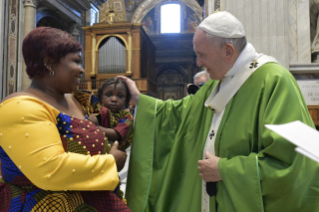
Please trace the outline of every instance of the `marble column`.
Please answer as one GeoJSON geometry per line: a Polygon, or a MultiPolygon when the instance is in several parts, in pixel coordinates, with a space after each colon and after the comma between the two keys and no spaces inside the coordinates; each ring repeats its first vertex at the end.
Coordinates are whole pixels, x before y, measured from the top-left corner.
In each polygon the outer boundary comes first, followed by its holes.
{"type": "Polygon", "coordinates": [[[4,35],[5,37],[4,28],[4,24],[5,14],[4,10],[5,6],[5,1],[0,1],[0,30],[1,28],[0,37],[0,101],[5,97],[3,89],[5,83],[3,83],[3,73],[5,69],[3,68],[4,66],[3,54],[4,52],[4,35]]]}
{"type": "MultiPolygon", "coordinates": [[[[23,0],[24,8],[24,29],[23,38],[27,36],[26,35],[34,29],[36,28],[35,22],[36,18],[36,7],[39,1],[40,0],[23,0]]],[[[22,84],[21,88],[22,90],[28,88],[31,83],[31,81],[28,76],[26,72],[26,68],[25,63],[23,63],[22,70],[22,84]]]]}

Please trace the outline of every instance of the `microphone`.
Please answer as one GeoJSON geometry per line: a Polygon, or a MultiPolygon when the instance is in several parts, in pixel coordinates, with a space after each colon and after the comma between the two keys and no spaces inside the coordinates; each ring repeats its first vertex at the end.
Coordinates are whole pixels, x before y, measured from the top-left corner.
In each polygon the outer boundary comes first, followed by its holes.
{"type": "Polygon", "coordinates": [[[216,184],[218,183],[214,182],[207,182],[206,185],[206,192],[207,192],[209,196],[213,196],[216,195],[217,191],[216,184]]]}

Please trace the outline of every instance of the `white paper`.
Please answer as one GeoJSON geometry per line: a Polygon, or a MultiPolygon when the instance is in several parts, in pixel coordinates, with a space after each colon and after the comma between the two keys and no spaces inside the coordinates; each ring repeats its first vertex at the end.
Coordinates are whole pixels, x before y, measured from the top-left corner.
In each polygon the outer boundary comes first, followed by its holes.
{"type": "Polygon", "coordinates": [[[267,128],[275,132],[283,137],[297,146],[296,151],[318,162],[319,162],[319,133],[318,131],[303,123],[299,121],[295,121],[290,123],[278,125],[265,125],[267,128]]]}

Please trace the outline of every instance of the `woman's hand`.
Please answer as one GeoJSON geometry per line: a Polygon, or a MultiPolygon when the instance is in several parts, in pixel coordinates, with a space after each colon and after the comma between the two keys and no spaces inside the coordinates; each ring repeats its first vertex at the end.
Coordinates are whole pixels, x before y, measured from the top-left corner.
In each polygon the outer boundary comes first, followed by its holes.
{"type": "Polygon", "coordinates": [[[90,114],[88,117],[88,120],[95,124],[97,126],[99,126],[99,123],[97,118],[94,114],[90,114]]]}
{"type": "Polygon", "coordinates": [[[122,170],[125,164],[126,159],[127,155],[126,152],[125,152],[118,150],[118,146],[119,144],[117,140],[113,145],[109,153],[113,155],[116,161],[118,172],[122,170]]]}
{"type": "Polygon", "coordinates": [[[137,87],[135,82],[132,80],[124,76],[117,76],[117,78],[118,78],[125,82],[127,85],[131,95],[131,100],[136,104],[134,105],[138,105],[139,98],[140,92],[137,87]]]}

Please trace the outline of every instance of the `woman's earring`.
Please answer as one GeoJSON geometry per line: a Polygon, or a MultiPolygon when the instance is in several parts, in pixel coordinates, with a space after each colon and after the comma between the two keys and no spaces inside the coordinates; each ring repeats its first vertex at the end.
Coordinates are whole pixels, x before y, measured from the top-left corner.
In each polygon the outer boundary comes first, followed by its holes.
{"type": "Polygon", "coordinates": [[[54,76],[55,73],[53,69],[51,72],[50,70],[50,76],[54,76]]]}

